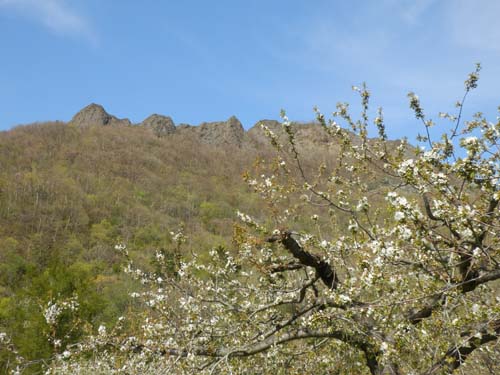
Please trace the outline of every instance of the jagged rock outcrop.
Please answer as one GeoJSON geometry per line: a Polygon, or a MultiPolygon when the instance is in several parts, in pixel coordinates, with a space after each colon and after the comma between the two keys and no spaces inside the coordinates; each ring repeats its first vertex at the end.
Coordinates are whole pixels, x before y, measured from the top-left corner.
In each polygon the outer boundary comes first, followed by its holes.
{"type": "Polygon", "coordinates": [[[116,117],[107,113],[105,109],[99,104],[92,103],[81,110],[74,116],[70,122],[71,125],[86,127],[95,125],[99,126],[116,125],[131,125],[130,120],[126,119],[119,119],[116,117]]]}
{"type": "MultiPolygon", "coordinates": [[[[279,121],[266,119],[258,122],[246,133],[239,119],[232,115],[227,121],[204,122],[197,126],[186,124],[180,124],[176,127],[171,117],[157,114],[153,114],[145,119],[139,126],[149,129],[158,137],[174,136],[188,137],[192,140],[211,145],[220,146],[230,145],[245,148],[264,147],[269,145],[269,141],[265,135],[260,125],[263,124],[276,134],[282,143],[286,143],[286,135],[279,121]]],[[[81,127],[96,126],[125,125],[132,125],[128,119],[120,119],[110,114],[100,105],[92,103],[77,113],[69,123],[81,127]]],[[[292,123],[296,136],[297,144],[306,147],[313,147],[332,144],[332,140],[318,123],[292,123]]]]}
{"type": "Polygon", "coordinates": [[[192,134],[199,139],[202,143],[214,145],[235,145],[239,147],[241,146],[245,137],[245,131],[240,121],[235,116],[231,116],[226,122],[205,122],[197,126],[193,126],[182,124],[177,127],[177,131],[182,134],[192,134]]]}
{"type": "Polygon", "coordinates": [[[248,131],[251,132],[261,128],[261,124],[269,128],[270,130],[275,131],[279,130],[282,126],[281,122],[275,120],[264,119],[259,121],[248,131]]]}
{"type": "MultiPolygon", "coordinates": [[[[292,127],[298,144],[309,145],[313,146],[316,145],[324,145],[332,142],[332,138],[321,128],[320,124],[313,122],[309,123],[292,123],[292,127]]],[[[254,144],[258,145],[265,144],[269,144],[269,141],[265,135],[265,133],[260,124],[264,125],[272,131],[278,138],[282,142],[286,143],[286,136],[281,123],[275,120],[260,120],[248,131],[248,135],[254,144]]]]}
{"type": "Polygon", "coordinates": [[[159,137],[166,136],[175,133],[176,129],[175,125],[171,117],[161,115],[157,114],[153,114],[144,120],[140,125],[149,128],[159,137]]]}
{"type": "Polygon", "coordinates": [[[275,120],[269,120],[265,119],[257,122],[253,127],[249,129],[247,133],[249,138],[254,145],[260,146],[263,144],[268,145],[269,141],[265,135],[264,131],[260,125],[264,125],[268,128],[278,136],[282,134],[282,130],[281,123],[275,120]]]}

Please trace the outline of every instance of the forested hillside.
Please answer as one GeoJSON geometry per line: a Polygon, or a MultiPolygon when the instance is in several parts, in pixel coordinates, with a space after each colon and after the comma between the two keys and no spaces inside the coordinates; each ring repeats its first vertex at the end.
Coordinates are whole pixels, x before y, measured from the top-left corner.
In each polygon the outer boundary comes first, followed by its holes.
{"type": "MultiPolygon", "coordinates": [[[[162,249],[168,253],[172,251],[172,233],[181,228],[190,236],[185,250],[202,254],[217,246],[230,247],[233,234],[233,223],[238,210],[260,217],[265,204],[245,181],[245,172],[258,173],[261,168],[272,168],[272,164],[264,167],[258,160],[272,160],[273,152],[259,125],[246,132],[235,117],[221,123],[204,123],[197,127],[182,125],[175,127],[169,117],[154,115],[137,125],[107,114],[101,106],[91,105],[82,110],[70,123],[54,122],[21,126],[0,135],[0,331],[6,331],[24,358],[38,359],[51,357],[52,348],[47,339],[52,333],[42,313],[51,301],[78,295],[80,305],[78,318],[87,324],[112,323],[131,308],[128,296],[133,287],[129,278],[122,275],[123,257],[115,248],[117,244],[126,243],[134,259],[147,267],[154,252],[162,249]]],[[[305,165],[331,164],[338,155],[338,145],[329,142],[318,125],[298,125],[301,148],[306,151],[305,165]]],[[[68,319],[66,330],[61,339],[66,343],[76,340],[84,326],[68,319]]],[[[280,125],[275,121],[263,121],[279,134],[280,125]]],[[[296,217],[307,226],[306,216],[296,217]]]]}

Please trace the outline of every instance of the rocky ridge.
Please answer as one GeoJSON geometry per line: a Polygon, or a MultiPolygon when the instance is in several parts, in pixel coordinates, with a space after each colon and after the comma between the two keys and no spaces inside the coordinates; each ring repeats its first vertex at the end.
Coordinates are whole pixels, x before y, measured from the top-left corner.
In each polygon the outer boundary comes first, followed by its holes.
{"type": "MultiPolygon", "coordinates": [[[[69,124],[80,127],[101,126],[140,126],[151,130],[157,137],[176,136],[191,137],[204,144],[222,146],[232,145],[238,147],[246,145],[258,147],[269,143],[260,125],[264,125],[277,134],[280,139],[284,137],[280,122],[273,120],[262,120],[246,131],[237,117],[232,116],[225,121],[204,122],[196,126],[188,124],[180,124],[176,126],[171,117],[158,114],[153,114],[138,124],[133,124],[127,119],[120,119],[110,114],[100,105],[92,103],[81,110],[73,117],[69,124]]],[[[297,139],[299,143],[326,144],[332,142],[318,124],[313,122],[305,124],[294,124],[297,128],[297,139]]]]}

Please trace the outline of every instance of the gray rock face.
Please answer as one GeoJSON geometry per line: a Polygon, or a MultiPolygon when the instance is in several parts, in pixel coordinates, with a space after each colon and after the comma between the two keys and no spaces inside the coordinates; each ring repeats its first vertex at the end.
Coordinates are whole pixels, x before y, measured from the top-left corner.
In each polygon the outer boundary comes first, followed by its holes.
{"type": "Polygon", "coordinates": [[[155,134],[159,137],[162,137],[167,135],[172,134],[176,131],[175,125],[171,117],[155,114],[153,114],[144,120],[141,125],[152,129],[155,134]]]}
{"type": "Polygon", "coordinates": [[[94,103],[92,103],[81,110],[74,116],[70,122],[71,124],[84,127],[96,125],[98,126],[115,125],[131,125],[131,122],[127,119],[119,119],[112,115],[108,114],[102,106],[94,103]]]}
{"type": "MultiPolygon", "coordinates": [[[[318,123],[312,122],[308,123],[292,123],[291,125],[294,132],[297,143],[306,146],[316,146],[330,144],[332,140],[318,123]]],[[[286,144],[287,142],[287,137],[282,127],[281,123],[275,120],[261,120],[254,125],[248,132],[248,136],[255,145],[266,145],[270,143],[266,136],[264,131],[261,127],[261,123],[268,128],[276,135],[279,141],[286,144]]]]}
{"type": "Polygon", "coordinates": [[[202,123],[199,127],[200,136],[202,141],[208,144],[230,144],[241,145],[245,132],[241,123],[234,115],[225,122],[220,122],[202,123]]]}
{"type": "Polygon", "coordinates": [[[240,121],[235,116],[231,116],[226,122],[205,122],[195,127],[196,126],[181,125],[177,127],[177,131],[183,134],[194,134],[202,143],[216,145],[232,145],[241,146],[245,136],[245,131],[240,121]]]}

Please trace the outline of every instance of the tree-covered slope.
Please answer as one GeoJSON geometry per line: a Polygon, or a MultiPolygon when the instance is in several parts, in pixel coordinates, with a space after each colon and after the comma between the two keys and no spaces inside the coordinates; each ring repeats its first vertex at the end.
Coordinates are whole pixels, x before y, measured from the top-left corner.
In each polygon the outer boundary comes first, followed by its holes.
{"type": "MultiPolygon", "coordinates": [[[[235,116],[224,122],[204,123],[197,127],[186,125],[174,126],[171,118],[154,115],[138,126],[107,114],[101,106],[92,105],[82,110],[70,123],[56,122],[31,124],[0,133],[0,327],[9,334],[25,358],[48,358],[52,350],[46,338],[52,334],[42,312],[52,300],[79,295],[79,319],[85,323],[111,322],[131,308],[127,299],[132,282],[121,274],[123,259],[115,248],[117,244],[127,243],[133,257],[147,266],[152,253],[160,248],[171,252],[172,232],[181,227],[190,235],[186,250],[203,254],[215,246],[230,246],[233,233],[233,222],[238,210],[260,217],[266,206],[245,182],[244,172],[258,173],[259,159],[272,160],[273,151],[259,125],[245,132],[235,116]]],[[[305,165],[315,165],[320,161],[328,164],[338,156],[338,146],[325,142],[318,125],[298,125],[302,149],[306,151],[305,165]]],[[[69,320],[65,332],[58,333],[62,341],[70,342],[81,334],[69,320]]],[[[279,135],[279,123],[263,121],[279,135]]]]}

